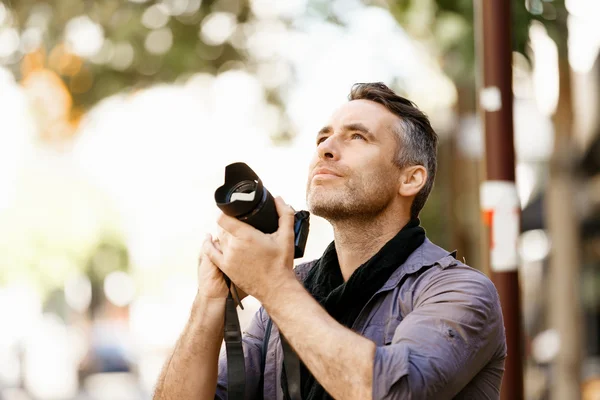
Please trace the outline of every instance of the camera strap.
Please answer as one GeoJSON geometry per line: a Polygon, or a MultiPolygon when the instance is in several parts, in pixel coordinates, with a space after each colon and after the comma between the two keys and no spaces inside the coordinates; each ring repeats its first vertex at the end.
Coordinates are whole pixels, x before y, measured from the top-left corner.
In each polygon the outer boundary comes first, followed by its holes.
{"type": "Polygon", "coordinates": [[[284,395],[290,400],[302,400],[301,393],[300,360],[295,352],[284,336],[280,334],[281,341],[284,355],[283,359],[283,363],[285,379],[282,379],[284,395]]]}
{"type": "Polygon", "coordinates": [[[232,284],[229,278],[225,275],[225,280],[227,284],[229,291],[225,307],[224,330],[224,338],[226,347],[226,351],[228,371],[227,381],[228,393],[228,398],[232,400],[243,400],[245,395],[245,362],[243,350],[241,329],[236,308],[236,301],[243,310],[235,285],[232,284]]]}
{"type": "MultiPolygon", "coordinates": [[[[232,400],[243,400],[245,395],[245,362],[240,324],[236,308],[238,303],[243,310],[243,306],[240,302],[236,287],[226,275],[224,277],[229,290],[225,308],[224,333],[228,371],[227,384],[228,398],[232,400]]],[[[302,400],[301,393],[300,361],[294,350],[280,332],[280,337],[283,350],[283,370],[282,389],[286,400],[302,400]]],[[[272,321],[269,317],[269,321],[263,342],[263,351],[261,359],[261,381],[263,378],[269,337],[271,332],[272,321]]],[[[263,381],[258,386],[263,389],[263,381]]]]}

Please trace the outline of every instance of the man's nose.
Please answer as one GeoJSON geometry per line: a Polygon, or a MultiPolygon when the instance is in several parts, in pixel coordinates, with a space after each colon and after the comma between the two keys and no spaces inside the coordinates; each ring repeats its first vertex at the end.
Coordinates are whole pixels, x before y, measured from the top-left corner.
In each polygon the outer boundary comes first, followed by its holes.
{"type": "Polygon", "coordinates": [[[339,146],[335,137],[332,135],[323,140],[317,147],[318,154],[320,159],[325,160],[338,160],[340,155],[339,146]]]}

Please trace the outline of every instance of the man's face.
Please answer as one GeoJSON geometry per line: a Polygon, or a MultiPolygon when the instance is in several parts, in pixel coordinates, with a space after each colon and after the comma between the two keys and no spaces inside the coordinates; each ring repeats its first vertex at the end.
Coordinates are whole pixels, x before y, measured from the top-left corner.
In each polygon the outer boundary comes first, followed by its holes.
{"type": "Polygon", "coordinates": [[[393,163],[398,149],[398,142],[392,129],[398,122],[398,117],[379,104],[368,100],[354,100],[345,104],[333,114],[329,122],[318,134],[316,140],[316,152],[310,164],[307,187],[307,202],[310,212],[331,221],[343,220],[349,218],[367,218],[380,214],[398,196],[400,169],[393,163]]]}

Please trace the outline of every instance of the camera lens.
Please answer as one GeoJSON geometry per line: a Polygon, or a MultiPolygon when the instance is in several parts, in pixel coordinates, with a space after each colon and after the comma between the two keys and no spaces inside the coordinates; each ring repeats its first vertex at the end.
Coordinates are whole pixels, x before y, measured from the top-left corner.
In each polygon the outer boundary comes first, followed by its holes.
{"type": "Polygon", "coordinates": [[[245,180],[236,184],[231,188],[227,194],[226,198],[226,202],[238,201],[254,201],[255,191],[256,193],[257,181],[245,180]]]}
{"type": "Polygon", "coordinates": [[[234,163],[227,166],[225,170],[225,183],[215,191],[215,200],[219,208],[226,214],[234,217],[247,223],[257,229],[265,233],[272,233],[276,231],[278,226],[278,216],[273,197],[263,185],[260,179],[253,170],[243,163],[234,163]]]}
{"type": "MultiPolygon", "coordinates": [[[[245,222],[264,233],[274,233],[278,228],[278,215],[274,199],[255,172],[244,163],[234,163],[227,166],[225,170],[225,183],[215,191],[215,200],[218,207],[226,214],[245,222]]],[[[305,211],[296,212],[294,219],[295,259],[303,256],[309,228],[309,213],[305,211]]]]}

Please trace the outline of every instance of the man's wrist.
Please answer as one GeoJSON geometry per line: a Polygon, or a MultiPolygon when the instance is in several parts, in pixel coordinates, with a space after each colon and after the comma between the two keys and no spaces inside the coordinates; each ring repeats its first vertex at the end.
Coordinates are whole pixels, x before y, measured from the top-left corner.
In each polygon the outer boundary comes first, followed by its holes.
{"type": "Polygon", "coordinates": [[[259,299],[267,311],[273,307],[286,301],[292,296],[300,290],[304,290],[301,283],[298,280],[293,272],[292,273],[283,277],[264,295],[262,299],[259,299]]]}
{"type": "Polygon", "coordinates": [[[194,301],[191,313],[191,319],[204,330],[218,331],[223,329],[226,298],[207,297],[198,292],[194,301]]]}

